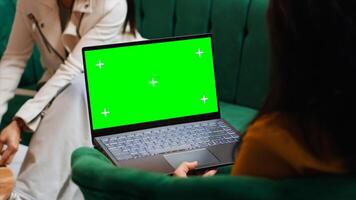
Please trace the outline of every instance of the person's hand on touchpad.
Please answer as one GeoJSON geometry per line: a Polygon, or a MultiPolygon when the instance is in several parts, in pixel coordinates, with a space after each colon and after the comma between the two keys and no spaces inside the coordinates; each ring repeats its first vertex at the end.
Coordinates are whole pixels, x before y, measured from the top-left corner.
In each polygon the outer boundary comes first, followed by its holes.
{"type": "MultiPolygon", "coordinates": [[[[173,175],[177,177],[187,177],[188,172],[197,168],[198,166],[198,162],[196,161],[192,162],[185,162],[181,163],[177,169],[175,171],[173,175]]],[[[208,170],[204,173],[201,175],[204,177],[210,176],[214,176],[217,172],[217,170],[215,169],[211,170],[208,170]]]]}

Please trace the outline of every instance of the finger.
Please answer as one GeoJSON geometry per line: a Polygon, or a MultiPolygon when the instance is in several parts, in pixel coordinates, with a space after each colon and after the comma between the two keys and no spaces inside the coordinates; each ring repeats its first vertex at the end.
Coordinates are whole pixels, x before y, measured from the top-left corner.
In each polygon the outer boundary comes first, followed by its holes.
{"type": "Polygon", "coordinates": [[[0,149],[0,155],[2,155],[5,151],[6,150],[6,146],[4,144],[3,147],[5,149],[0,149]]]}
{"type": "Polygon", "coordinates": [[[2,152],[4,145],[2,141],[0,141],[0,152],[2,152]]]}
{"type": "Polygon", "coordinates": [[[1,163],[4,164],[8,164],[9,162],[10,157],[16,153],[17,152],[17,148],[14,144],[10,144],[5,151],[2,156],[2,158],[1,163]]]}
{"type": "Polygon", "coordinates": [[[6,151],[6,147],[5,145],[5,149],[3,149],[0,153],[0,165],[5,165],[5,161],[4,163],[3,159],[4,161],[3,157],[4,158],[3,156],[6,151]]]}
{"type": "Polygon", "coordinates": [[[3,166],[4,165],[7,163],[8,159],[11,155],[11,152],[9,150],[5,150],[5,151],[2,156],[2,158],[0,162],[3,166]]]}
{"type": "Polygon", "coordinates": [[[205,177],[214,176],[217,172],[217,170],[215,169],[211,170],[210,170],[204,174],[203,173],[203,177],[205,177]]]}
{"type": "Polygon", "coordinates": [[[8,160],[7,159],[6,165],[7,165],[11,164],[16,154],[15,153],[11,155],[10,156],[8,160]]]}
{"type": "Polygon", "coordinates": [[[0,152],[2,152],[4,147],[5,140],[1,137],[1,134],[0,137],[0,152]]]}
{"type": "Polygon", "coordinates": [[[192,162],[186,162],[186,166],[189,170],[193,170],[194,169],[198,166],[198,162],[196,161],[192,162]]]}
{"type": "Polygon", "coordinates": [[[187,177],[187,172],[188,174],[189,169],[187,165],[187,162],[182,162],[184,163],[180,164],[180,166],[175,170],[174,175],[178,177],[187,177]]]}
{"type": "Polygon", "coordinates": [[[175,170],[174,175],[180,177],[187,177],[187,173],[190,172],[188,171],[194,169],[198,166],[198,162],[196,161],[194,162],[184,162],[175,170]]]}

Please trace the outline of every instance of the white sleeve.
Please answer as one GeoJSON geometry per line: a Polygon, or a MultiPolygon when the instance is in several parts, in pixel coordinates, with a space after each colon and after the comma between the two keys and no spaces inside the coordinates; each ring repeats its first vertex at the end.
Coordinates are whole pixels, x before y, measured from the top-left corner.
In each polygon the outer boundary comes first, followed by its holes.
{"type": "Polygon", "coordinates": [[[31,30],[29,24],[24,23],[26,19],[22,12],[20,8],[22,4],[18,3],[16,10],[15,18],[7,47],[0,62],[0,123],[8,107],[8,101],[14,97],[16,89],[19,83],[28,59],[31,55],[34,42],[32,37],[31,30]]]}
{"type": "Polygon", "coordinates": [[[117,40],[121,33],[123,24],[126,17],[127,7],[125,1],[118,1],[100,20],[80,39],[64,63],[60,66],[56,72],[41,89],[35,96],[34,98],[27,101],[21,108],[16,115],[24,120],[32,131],[36,130],[39,122],[38,117],[40,114],[53,99],[68,85],[75,76],[83,72],[82,53],[82,49],[84,46],[99,45],[107,43],[118,42],[117,40]]]}

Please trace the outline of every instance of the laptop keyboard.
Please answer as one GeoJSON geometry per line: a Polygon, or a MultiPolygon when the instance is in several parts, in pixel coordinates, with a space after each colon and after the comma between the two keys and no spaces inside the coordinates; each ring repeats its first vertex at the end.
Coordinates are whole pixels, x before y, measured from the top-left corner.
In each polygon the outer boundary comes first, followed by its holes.
{"type": "Polygon", "coordinates": [[[180,151],[197,149],[217,145],[237,142],[239,140],[239,136],[228,126],[223,121],[213,120],[215,121],[199,122],[189,124],[158,128],[147,130],[140,132],[127,133],[107,136],[100,138],[109,151],[114,155],[117,160],[123,160],[134,159],[161,154],[180,151]]]}

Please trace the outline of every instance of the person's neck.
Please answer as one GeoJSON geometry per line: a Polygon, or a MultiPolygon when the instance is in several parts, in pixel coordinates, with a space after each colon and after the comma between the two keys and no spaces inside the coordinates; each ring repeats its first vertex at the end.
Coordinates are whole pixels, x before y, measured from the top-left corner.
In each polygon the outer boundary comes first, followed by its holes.
{"type": "Polygon", "coordinates": [[[68,8],[71,8],[74,0],[62,0],[64,6],[68,8]]]}

